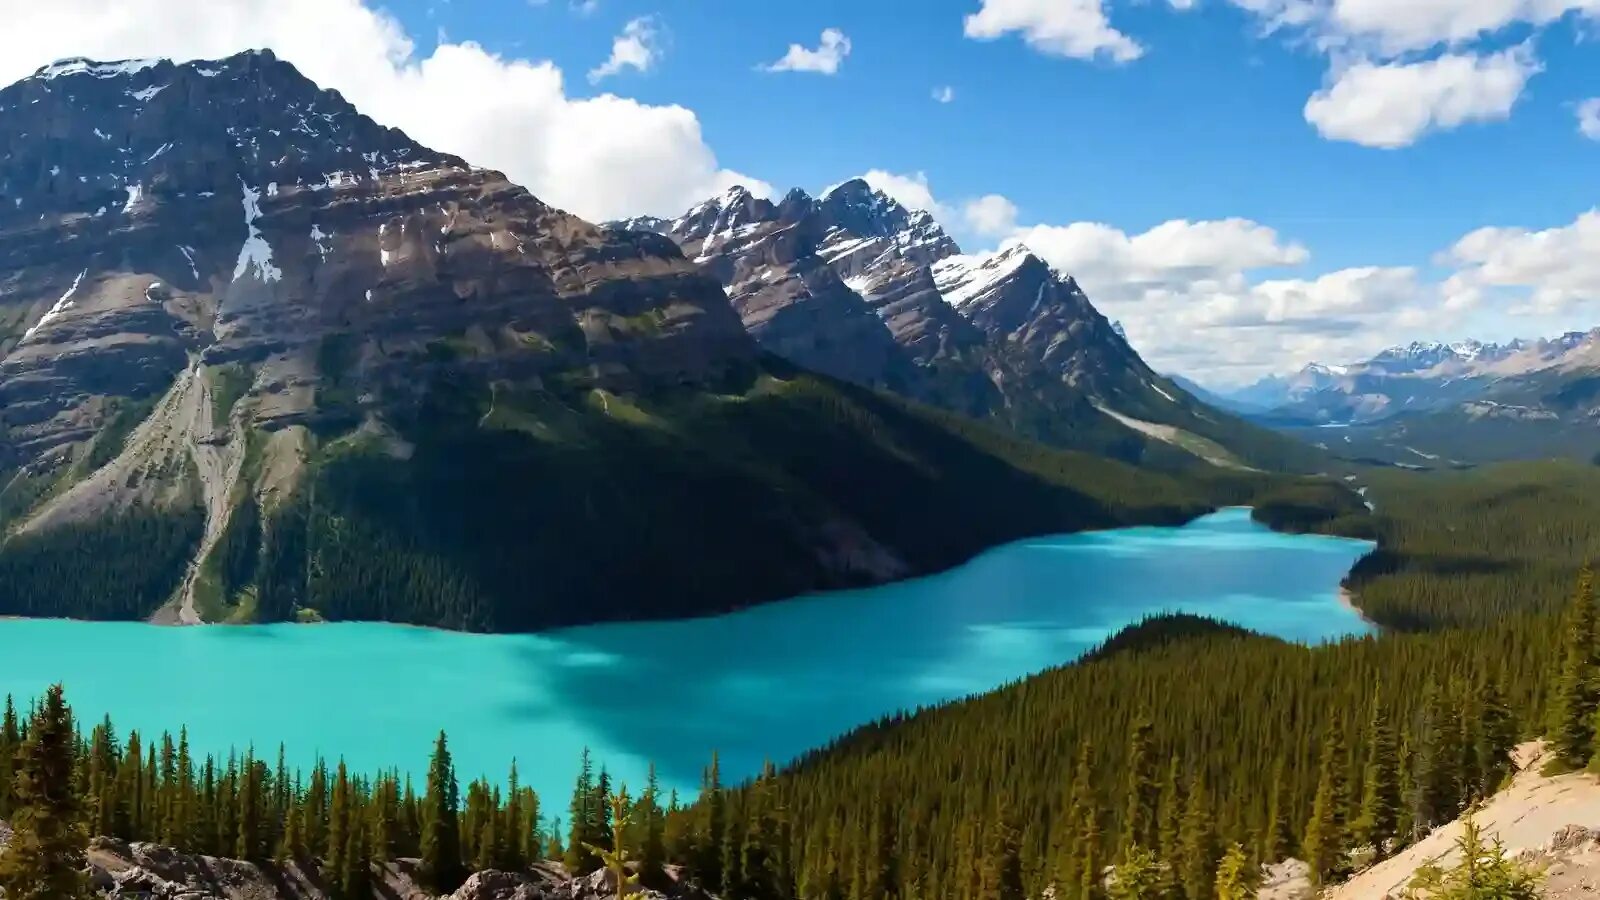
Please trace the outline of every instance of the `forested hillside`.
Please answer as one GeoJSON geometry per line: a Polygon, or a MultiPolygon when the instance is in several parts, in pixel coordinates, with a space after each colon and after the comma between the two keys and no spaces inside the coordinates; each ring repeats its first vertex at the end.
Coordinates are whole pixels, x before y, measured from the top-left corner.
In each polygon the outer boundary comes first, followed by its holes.
{"type": "MultiPolygon", "coordinates": [[[[307,474],[289,489],[261,495],[242,487],[234,493],[227,527],[203,562],[196,597],[207,620],[280,621],[310,614],[337,620],[382,620],[483,631],[521,631],[581,622],[704,614],[815,590],[865,584],[946,568],[996,544],[1026,536],[1140,523],[1176,524],[1222,504],[1241,503],[1288,477],[1222,470],[1165,473],[1023,441],[961,417],[773,363],[768,373],[714,395],[691,391],[626,396],[586,387],[521,391],[472,379],[440,380],[395,431],[336,432],[303,450],[307,474]]],[[[146,618],[176,590],[200,536],[199,511],[154,512],[12,537],[0,562],[1,614],[146,618]],[[143,553],[119,550],[133,536],[143,536],[143,553]],[[107,577],[134,590],[104,591],[107,577]]],[[[254,436],[238,484],[267,480],[266,436],[254,436]]]]}

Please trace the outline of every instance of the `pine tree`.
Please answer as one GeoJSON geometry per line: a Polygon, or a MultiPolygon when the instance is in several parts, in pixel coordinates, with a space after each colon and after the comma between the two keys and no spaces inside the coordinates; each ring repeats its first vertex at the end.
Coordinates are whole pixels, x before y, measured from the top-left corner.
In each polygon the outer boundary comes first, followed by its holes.
{"type": "Polygon", "coordinates": [[[1214,888],[1217,853],[1214,814],[1203,776],[1197,772],[1190,784],[1182,819],[1177,856],[1167,857],[1177,869],[1184,896],[1191,900],[1208,900],[1214,888]]]}
{"type": "Polygon", "coordinates": [[[1286,764],[1285,758],[1280,754],[1275,760],[1267,793],[1268,802],[1264,826],[1261,837],[1260,856],[1264,861],[1275,862],[1283,858],[1293,841],[1290,818],[1286,764]]]}
{"type": "Polygon", "coordinates": [[[1476,686],[1479,723],[1475,731],[1477,742],[1475,749],[1476,775],[1475,798],[1485,798],[1498,791],[1513,768],[1511,754],[1517,743],[1516,725],[1499,687],[1491,677],[1480,676],[1476,686]]]}
{"type": "Polygon", "coordinates": [[[1507,855],[1504,845],[1498,838],[1491,842],[1484,840],[1478,824],[1469,816],[1463,823],[1463,832],[1456,842],[1460,863],[1452,870],[1446,872],[1431,864],[1420,867],[1408,886],[1407,897],[1426,897],[1430,900],[1535,900],[1543,896],[1537,875],[1507,855]]]}
{"type": "Polygon", "coordinates": [[[640,870],[643,883],[647,885],[659,885],[659,879],[667,859],[665,831],[666,818],[660,804],[660,787],[655,765],[649,767],[646,788],[639,802],[639,820],[644,832],[640,852],[640,870]]]}
{"type": "Polygon", "coordinates": [[[631,858],[627,841],[627,832],[630,816],[630,799],[625,785],[614,795],[607,795],[608,817],[611,823],[611,846],[593,845],[588,848],[602,863],[614,887],[616,900],[623,900],[637,892],[638,876],[630,871],[631,858]]]}
{"type": "Polygon", "coordinates": [[[1550,703],[1549,739],[1555,758],[1571,768],[1584,767],[1592,753],[1596,712],[1600,707],[1597,678],[1600,673],[1596,642],[1596,619],[1592,570],[1586,565],[1581,572],[1562,621],[1557,659],[1559,668],[1553,682],[1550,703]]]}
{"type": "Polygon", "coordinates": [[[599,789],[595,780],[590,753],[587,747],[582,752],[580,767],[569,808],[568,833],[565,854],[565,864],[568,871],[576,875],[587,874],[596,870],[601,862],[591,848],[610,841],[602,833],[600,812],[596,807],[599,789]]]}
{"type": "Polygon", "coordinates": [[[1119,846],[1124,859],[1131,847],[1139,846],[1154,848],[1158,808],[1158,785],[1155,778],[1155,765],[1154,750],[1151,746],[1153,727],[1149,716],[1140,714],[1131,728],[1128,740],[1126,801],[1122,821],[1122,834],[1119,846]]]}
{"type": "Polygon", "coordinates": [[[14,799],[11,840],[0,854],[0,890],[8,900],[86,900],[91,894],[82,872],[87,836],[83,828],[81,800],[73,777],[77,743],[71,711],[60,684],[49,687],[42,704],[35,710],[15,761],[14,799]]]}
{"type": "Polygon", "coordinates": [[[455,890],[464,879],[458,815],[460,803],[459,788],[445,733],[440,731],[430,763],[422,820],[422,840],[419,872],[425,884],[437,892],[446,893],[455,890]]]}
{"type": "Polygon", "coordinates": [[[1151,900],[1161,896],[1161,886],[1167,876],[1164,871],[1166,867],[1151,851],[1135,843],[1126,853],[1124,860],[1113,868],[1105,891],[1109,900],[1151,900]]]}
{"type": "MultiPolygon", "coordinates": [[[[1157,838],[1152,848],[1160,859],[1175,863],[1180,858],[1180,834],[1184,817],[1185,805],[1180,794],[1180,785],[1182,765],[1181,754],[1173,753],[1170,758],[1165,777],[1161,785],[1157,807],[1158,811],[1157,838]]],[[[1161,889],[1162,894],[1170,896],[1179,890],[1179,866],[1173,865],[1166,868],[1167,878],[1161,889]]]]}
{"type": "Polygon", "coordinates": [[[710,763],[703,774],[700,797],[701,821],[696,836],[697,849],[695,854],[693,870],[702,887],[712,891],[723,885],[723,872],[721,863],[727,825],[726,799],[720,781],[720,762],[717,754],[713,753],[710,763]]]}
{"type": "Polygon", "coordinates": [[[1399,770],[1394,736],[1379,689],[1374,695],[1365,737],[1367,758],[1364,768],[1360,811],[1353,828],[1353,838],[1356,843],[1371,845],[1380,859],[1386,854],[1390,842],[1397,834],[1400,801],[1399,784],[1399,770]]]}
{"type": "Polygon", "coordinates": [[[1346,807],[1344,784],[1344,751],[1341,730],[1336,720],[1329,724],[1323,741],[1311,817],[1306,827],[1303,848],[1306,859],[1311,868],[1313,880],[1320,885],[1341,870],[1345,849],[1344,811],[1346,807]]]}
{"type": "Polygon", "coordinates": [[[520,871],[526,867],[528,858],[528,847],[531,830],[524,820],[525,813],[516,760],[513,759],[508,777],[507,802],[501,829],[504,839],[497,867],[509,871],[520,871]]]}
{"type": "Polygon", "coordinates": [[[346,867],[345,853],[349,843],[349,834],[354,816],[352,790],[345,762],[340,759],[333,782],[329,818],[328,839],[323,858],[335,884],[341,883],[346,867]]]}
{"type": "Polygon", "coordinates": [[[13,812],[14,807],[15,755],[21,745],[22,737],[17,714],[11,696],[7,694],[3,715],[0,715],[0,819],[9,819],[13,812]]]}
{"type": "MultiPolygon", "coordinates": [[[[1099,812],[1094,792],[1093,753],[1092,744],[1086,741],[1080,744],[1064,818],[1057,828],[1063,834],[1058,844],[1055,880],[1057,897],[1085,897],[1085,870],[1094,868],[1099,833],[1099,812]]],[[[1098,880],[1098,873],[1093,873],[1088,880],[1093,883],[1098,880]]]]}
{"type": "Polygon", "coordinates": [[[1228,848],[1219,865],[1214,890],[1215,900],[1252,900],[1257,896],[1258,871],[1252,866],[1244,847],[1238,844],[1233,844],[1228,848]]]}

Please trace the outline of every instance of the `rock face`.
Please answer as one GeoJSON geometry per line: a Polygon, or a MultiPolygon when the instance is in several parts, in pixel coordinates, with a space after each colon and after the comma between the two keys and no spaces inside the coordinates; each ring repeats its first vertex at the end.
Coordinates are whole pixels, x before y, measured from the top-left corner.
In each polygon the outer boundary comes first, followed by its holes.
{"type": "Polygon", "coordinates": [[[836,186],[817,199],[796,188],[775,204],[738,187],[700,204],[674,220],[630,220],[611,224],[619,230],[645,229],[672,237],[697,264],[724,284],[747,330],[764,348],[800,365],[854,382],[887,389],[961,413],[1000,422],[1027,436],[1069,447],[1141,460],[1167,429],[1213,431],[1230,429],[1178,386],[1153,372],[1069,276],[1056,271],[1022,244],[987,255],[967,256],[927,211],[910,210],[858,178],[836,186]]]}
{"type": "Polygon", "coordinates": [[[4,406],[5,462],[25,465],[96,432],[119,400],[161,393],[188,367],[245,366],[252,393],[270,395],[255,417],[269,427],[361,414],[365,407],[405,400],[423,366],[468,368],[513,380],[578,370],[610,385],[709,379],[754,354],[716,284],[699,275],[669,242],[651,236],[603,230],[545,205],[500,175],[432,151],[362,115],[336,94],[319,88],[266,51],[208,63],[67,61],[0,90],[0,255],[0,401],[4,406]]]}
{"type": "MultiPolygon", "coordinates": [[[[181,852],[159,845],[100,837],[92,840],[87,855],[91,884],[101,896],[116,900],[333,900],[315,863],[258,863],[181,852]]],[[[374,866],[372,898],[386,900],[607,900],[616,894],[608,872],[573,878],[559,865],[541,862],[525,872],[483,871],[472,874],[459,889],[441,898],[418,884],[416,859],[402,859],[374,866]]],[[[712,896],[679,879],[676,868],[667,868],[664,890],[648,889],[633,895],[641,900],[716,900],[712,896]]]]}

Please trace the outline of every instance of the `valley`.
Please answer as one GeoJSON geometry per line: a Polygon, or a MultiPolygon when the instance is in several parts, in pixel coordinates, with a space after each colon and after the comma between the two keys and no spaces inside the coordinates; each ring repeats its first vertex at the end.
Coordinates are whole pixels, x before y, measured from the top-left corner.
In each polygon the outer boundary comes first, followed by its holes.
{"type": "Polygon", "coordinates": [[[1372,545],[1349,539],[1274,534],[1234,508],[1177,528],[1142,527],[1036,539],[1005,545],[945,573],[879,587],[806,596],[719,617],[570,628],[527,635],[465,634],[371,623],[183,628],[60,620],[0,620],[0,643],[12,648],[0,673],[0,695],[34,697],[55,681],[64,683],[81,715],[151,734],[187,726],[192,751],[225,755],[231,748],[288,746],[295,767],[334,750],[360,773],[396,766],[422,779],[430,739],[441,727],[458,742],[454,758],[465,777],[496,777],[517,757],[525,783],[549,799],[568,791],[580,753],[587,747],[619,781],[639,786],[653,764],[665,789],[693,796],[701,768],[715,751],[730,783],[758,775],[766,761],[782,763],[843,733],[890,715],[982,693],[1076,658],[1127,626],[1152,616],[1179,611],[1231,621],[1281,638],[1313,644],[1368,630],[1337,598],[1339,581],[1372,545]],[[114,675],[126,657],[148,662],[114,675]]]}

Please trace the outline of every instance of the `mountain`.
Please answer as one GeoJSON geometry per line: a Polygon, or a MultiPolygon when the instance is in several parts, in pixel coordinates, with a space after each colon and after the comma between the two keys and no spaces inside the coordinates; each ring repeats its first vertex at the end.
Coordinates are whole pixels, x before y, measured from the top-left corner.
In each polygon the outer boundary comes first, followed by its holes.
{"type": "Polygon", "coordinates": [[[1516,340],[1501,344],[1466,341],[1452,343],[1422,342],[1390,348],[1365,361],[1337,367],[1312,364],[1289,378],[1269,378],[1227,396],[1230,402],[1258,404],[1251,416],[1311,439],[1315,427],[1340,426],[1339,450],[1412,465],[1571,455],[1591,456],[1600,437],[1600,328],[1587,332],[1570,332],[1552,339],[1516,340]]]}
{"type": "Polygon", "coordinates": [[[991,254],[967,255],[928,212],[910,209],[855,178],[814,197],[796,188],[774,204],[737,187],[697,205],[670,222],[617,222],[613,228],[650,230],[671,237],[703,270],[723,283],[747,331],[764,349],[807,368],[998,424],[1030,439],[1155,467],[1315,468],[1314,454],[1198,401],[1145,364],[1116,326],[1101,315],[1071,276],[1057,271],[1022,244],[1009,245],[991,254]]]}
{"type": "MultiPolygon", "coordinates": [[[[209,62],[63,60],[0,91],[0,524],[0,614],[196,620],[381,619],[470,629],[518,630],[589,621],[703,613],[823,588],[874,582],[950,566],[994,544],[1029,534],[1182,518],[1238,495],[1245,481],[1153,475],[1110,460],[1040,447],[858,385],[922,384],[918,360],[983,344],[977,323],[934,303],[915,327],[916,297],[871,306],[843,280],[952,259],[953,247],[926,219],[850,190],[773,205],[735,192],[672,223],[695,259],[655,232],[598,227],[545,204],[510,181],[381,126],[264,50],[209,62]],[[856,231],[873,234],[900,262],[850,252],[856,231]],[[882,323],[887,308],[906,309],[902,342],[882,323]],[[757,242],[770,261],[736,249],[757,242]]],[[[1064,282],[1033,266],[1051,308],[1074,302],[1064,282]]],[[[1048,358],[1062,372],[1089,355],[1058,344],[1048,358]]],[[[995,327],[1026,328],[988,296],[995,327]]]]}

